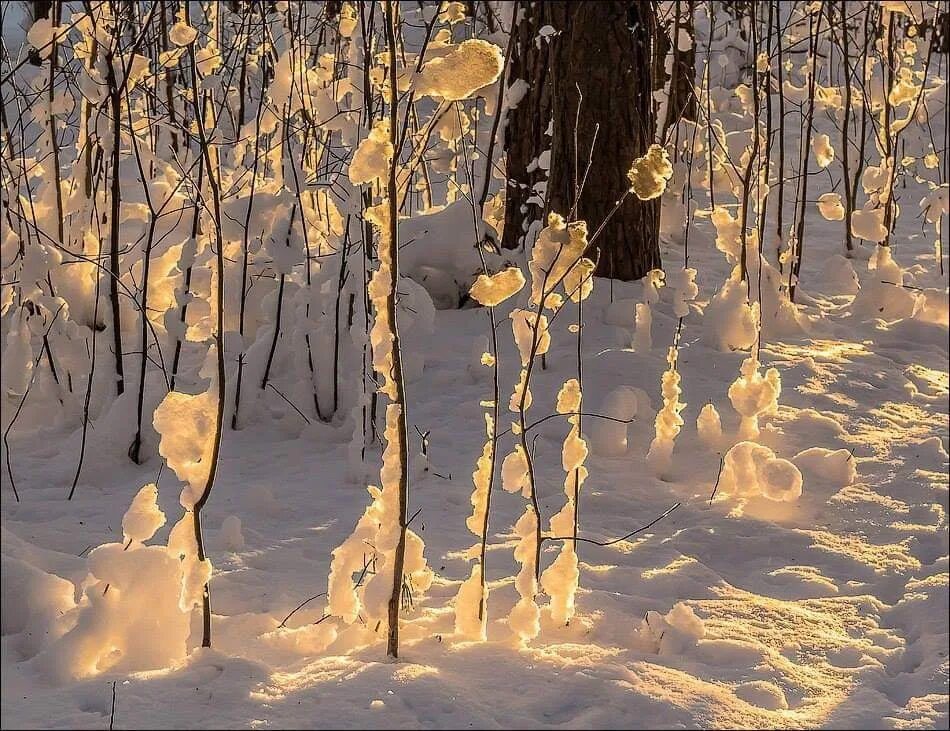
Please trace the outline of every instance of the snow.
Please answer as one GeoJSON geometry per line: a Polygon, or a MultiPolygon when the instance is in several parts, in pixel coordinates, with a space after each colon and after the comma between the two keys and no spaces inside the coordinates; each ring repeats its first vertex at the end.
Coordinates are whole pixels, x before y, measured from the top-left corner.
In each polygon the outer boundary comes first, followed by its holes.
{"type": "Polygon", "coordinates": [[[652,309],[648,303],[637,303],[635,307],[636,317],[636,322],[632,346],[634,351],[642,353],[649,352],[652,348],[652,309]]]}
{"type": "Polygon", "coordinates": [[[197,395],[186,394],[175,391],[169,391],[153,414],[153,426],[160,436],[159,451],[178,478],[188,484],[182,493],[182,506],[189,509],[198,501],[204,492],[210,470],[216,407],[217,400],[215,390],[210,389],[197,395]]]}
{"type": "Polygon", "coordinates": [[[628,175],[631,185],[631,189],[637,197],[643,200],[650,200],[661,196],[666,188],[667,182],[672,178],[673,170],[667,151],[659,145],[653,143],[644,155],[634,160],[628,175]]]}
{"type": "Polygon", "coordinates": [[[528,465],[524,451],[521,445],[516,445],[513,451],[506,456],[502,462],[501,474],[503,490],[513,493],[520,492],[528,488],[528,465]]]}
{"type": "Polygon", "coordinates": [[[821,214],[826,220],[833,221],[843,220],[845,215],[845,211],[840,194],[834,193],[823,193],[818,200],[818,208],[821,214]]]}
{"type": "Polygon", "coordinates": [[[182,47],[187,46],[193,43],[197,37],[197,30],[186,23],[182,21],[178,21],[169,29],[169,40],[176,45],[182,47]]]}
{"type": "MultiPolygon", "coordinates": [[[[483,613],[479,618],[479,605],[483,598],[483,594],[481,586],[481,564],[473,564],[470,576],[462,583],[455,600],[455,633],[465,639],[484,641],[486,639],[487,613],[483,613]]],[[[487,586],[484,595],[484,600],[487,605],[487,586]]]]}
{"type": "Polygon", "coordinates": [[[708,403],[701,408],[696,421],[697,432],[700,440],[707,448],[713,451],[719,451],[723,440],[723,432],[720,416],[714,404],[708,403]]]}
{"type": "Polygon", "coordinates": [[[648,611],[644,617],[638,630],[638,635],[642,641],[653,647],[652,651],[657,654],[680,656],[688,653],[706,634],[704,623],[689,605],[679,602],[672,607],[669,612],[662,614],[656,611],[648,611]]]}
{"type": "Polygon", "coordinates": [[[526,282],[521,270],[515,267],[510,267],[502,271],[491,275],[480,274],[477,278],[470,291],[472,297],[481,304],[491,307],[497,306],[520,291],[526,282]]]}
{"type": "Polygon", "coordinates": [[[157,505],[158,488],[153,482],[142,488],[136,495],[122,520],[122,527],[124,539],[127,543],[132,541],[143,543],[151,538],[159,528],[165,524],[165,515],[159,509],[157,505]]]}
{"type": "Polygon", "coordinates": [[[703,311],[703,336],[706,342],[722,351],[743,350],[750,348],[756,340],[757,334],[756,322],[758,318],[759,302],[750,303],[748,299],[748,284],[742,281],[739,267],[736,266],[717,293],[713,297],[703,311]]]}
{"type": "Polygon", "coordinates": [[[753,497],[762,496],[775,501],[795,501],[802,495],[803,480],[800,470],[791,462],[776,456],[771,448],[748,441],[741,441],[733,446],[725,455],[719,486],[721,492],[742,497],[753,497]]]}
{"type": "Polygon", "coordinates": [[[778,370],[774,368],[768,369],[764,376],[759,372],[759,364],[755,357],[750,357],[741,364],[739,376],[728,389],[728,395],[733,407],[741,418],[739,433],[741,439],[757,439],[760,433],[759,426],[759,415],[773,413],[778,408],[778,399],[781,392],[781,379],[778,370]]]}
{"type": "Polygon", "coordinates": [[[389,121],[381,120],[376,123],[368,136],[362,141],[354,154],[353,159],[348,169],[348,174],[351,182],[357,185],[379,181],[388,176],[390,165],[394,152],[393,146],[390,140],[390,132],[389,121]]]}
{"type": "MultiPolygon", "coordinates": [[[[104,729],[115,712],[115,727],[656,728],[946,728],[948,724],[948,319],[946,234],[948,190],[914,121],[901,137],[917,166],[892,170],[871,143],[854,218],[846,222],[840,186],[840,90],[824,65],[816,132],[839,149],[809,189],[804,257],[796,304],[787,302],[788,262],[777,262],[773,176],[760,262],[754,235],[746,248],[748,276],[739,273],[742,225],[726,159],[717,160],[715,207],[703,188],[705,160],[694,162],[692,198],[685,206],[660,167],[646,166],[666,212],[690,220],[687,260],[682,239],[660,242],[666,282],[589,282],[588,227],[556,216],[530,252],[489,252],[466,195],[422,211],[408,204],[400,221],[399,328],[407,349],[406,385],[412,482],[400,660],[385,661],[386,609],[393,582],[399,406],[379,398],[377,438],[364,445],[360,427],[371,393],[360,391],[362,249],[353,257],[342,302],[341,410],[323,422],[312,409],[316,381],[327,394],[334,302],[345,219],[361,215],[357,197],[325,195],[323,177],[302,196],[313,266],[313,291],[304,286],[301,227],[291,236],[295,259],[281,263],[291,211],[276,189],[257,194],[249,224],[254,274],[243,337],[228,323],[226,423],[230,423],[238,354],[246,355],[240,429],[225,429],[213,496],[202,510],[207,560],[198,561],[192,507],[206,484],[217,386],[206,367],[215,283],[207,263],[216,246],[204,217],[197,237],[171,224],[152,261],[148,317],[167,357],[177,335],[187,336],[177,391],[166,397],[161,368],[149,362],[142,465],[126,458],[137,401],[129,373],[138,366],[141,200],[133,195],[122,208],[130,271],[122,274],[127,393],[115,399],[108,297],[95,304],[96,267],[75,263],[52,270],[57,297],[46,295],[45,273],[65,256],[53,247],[30,243],[18,261],[19,237],[4,219],[2,325],[2,501],[2,726],[104,729]],[[272,373],[275,390],[258,388],[274,326],[276,265],[287,277],[285,317],[272,373]],[[85,462],[73,500],[64,499],[76,473],[91,334],[99,323],[85,462]],[[526,455],[515,427],[529,363],[531,422],[551,416],[528,431],[540,523],[531,501],[526,455]],[[210,576],[214,649],[202,649],[199,604],[210,576]],[[50,340],[62,382],[52,381],[42,335],[63,302],[50,340]],[[577,373],[576,302],[583,297],[582,377],[577,373]],[[495,306],[499,348],[491,350],[487,310],[471,301],[495,306]],[[882,235],[884,207],[892,194],[897,217],[882,235]],[[315,373],[307,372],[307,334],[314,344],[315,373]],[[491,420],[497,367],[499,424],[491,420]],[[650,528],[628,537],[675,505],[680,506],[650,528]],[[540,319],[539,342],[531,361],[532,328],[540,319]],[[845,252],[844,225],[860,239],[845,252]],[[356,302],[353,327],[346,328],[350,294],[356,302]],[[545,271],[559,291],[541,293],[545,271]],[[183,270],[194,264],[192,287],[184,287],[183,270]]],[[[343,76],[326,112],[359,155],[330,187],[383,184],[393,155],[386,131],[358,131],[361,80],[343,76]]],[[[723,142],[738,156],[749,141],[733,90],[714,85],[739,73],[745,47],[735,23],[720,21],[712,95],[723,142]]],[[[450,75],[460,24],[421,71],[444,92],[419,105],[437,105],[491,76],[499,49],[484,49],[485,73],[450,75]]],[[[240,192],[222,202],[228,293],[237,292],[247,196],[240,192]]],[[[340,68],[362,70],[359,7],[341,8],[340,68]]],[[[106,233],[77,220],[88,205],[79,193],[67,203],[75,248],[93,259],[106,233]]],[[[448,122],[432,136],[436,145],[461,144],[487,129],[486,116],[466,105],[468,133],[448,122]]],[[[47,163],[31,180],[42,228],[52,232],[47,163]]],[[[385,328],[373,331],[380,386],[391,369],[385,328]]],[[[946,114],[939,91],[926,97],[935,139],[943,139],[946,114]]],[[[198,51],[203,75],[225,60],[211,42],[198,51]]],[[[274,59],[290,58],[281,19],[274,15],[274,59]]],[[[885,9],[920,18],[930,5],[903,1],[885,9]]],[[[499,231],[501,198],[487,205],[486,224],[499,231]]],[[[785,154],[797,156],[800,132],[790,120],[785,154]]],[[[704,55],[704,6],[699,4],[695,48],[704,55]]],[[[387,212],[368,211],[381,245],[387,212]]],[[[527,88],[517,79],[507,90],[510,106],[527,88]]],[[[191,199],[182,190],[172,204],[190,213],[191,199]]],[[[798,90],[804,78],[796,66],[787,70],[798,90]]],[[[795,192],[786,184],[786,227],[795,192]]],[[[374,277],[380,304],[390,289],[374,277]]],[[[446,23],[463,11],[445,4],[446,23]]],[[[129,92],[137,100],[149,76],[129,92]]]]}
{"type": "Polygon", "coordinates": [[[456,101],[469,98],[473,93],[495,81],[501,73],[503,61],[502,51],[496,45],[480,39],[469,39],[451,48],[446,55],[433,59],[425,64],[414,81],[414,87],[419,94],[442,98],[446,101],[456,101]]]}
{"type": "Polygon", "coordinates": [[[855,237],[874,242],[882,242],[887,235],[887,229],[883,226],[884,214],[884,208],[878,207],[869,209],[862,209],[853,211],[851,221],[851,232],[855,237]]]}
{"type": "Polygon", "coordinates": [[[657,413],[655,421],[655,435],[647,454],[647,463],[654,470],[654,474],[662,479],[667,479],[672,465],[672,457],[675,441],[684,423],[680,413],[688,405],[679,401],[682,390],[680,385],[681,379],[676,369],[676,349],[671,347],[667,357],[670,368],[662,375],[661,388],[663,406],[657,413]]]}
{"type": "Polygon", "coordinates": [[[245,539],[242,530],[242,523],[240,517],[233,515],[229,515],[222,522],[218,536],[218,541],[221,547],[232,552],[237,552],[242,550],[245,546],[245,539]]]}
{"type": "Polygon", "coordinates": [[[827,134],[819,133],[813,139],[812,146],[817,164],[819,169],[826,169],[835,160],[835,151],[827,134]]]}

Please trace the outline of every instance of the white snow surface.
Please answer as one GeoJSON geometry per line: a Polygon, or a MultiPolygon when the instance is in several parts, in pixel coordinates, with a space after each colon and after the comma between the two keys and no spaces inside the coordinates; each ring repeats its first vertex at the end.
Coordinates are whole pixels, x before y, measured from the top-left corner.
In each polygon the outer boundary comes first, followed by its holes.
{"type": "MultiPolygon", "coordinates": [[[[812,264],[802,269],[811,331],[761,344],[760,363],[781,370],[783,389],[777,412],[762,417],[761,442],[802,469],[805,487],[798,502],[739,501],[722,492],[710,502],[720,455],[701,446],[694,420],[705,403],[717,406],[726,436],[739,429],[726,392],[747,354],[710,348],[699,339],[703,317],[690,314],[678,363],[687,407],[668,479],[660,482],[644,464],[654,425],[650,410],[632,408],[625,449],[599,450],[597,419],[584,421],[596,437],[580,508],[581,535],[601,540],[624,535],[680,501],[683,505],[647,532],[608,547],[580,544],[577,613],[569,626],[555,626],[544,608],[539,638],[518,648],[504,619],[515,602],[512,526],[524,499],[497,488],[493,494],[487,574],[491,587],[486,644],[455,639],[451,600],[471,569],[464,557],[471,471],[483,446],[485,382],[469,375],[472,343],[485,333],[481,309],[437,310],[422,377],[409,385],[410,421],[428,434],[431,469],[413,482],[412,503],[436,579],[427,596],[404,617],[404,648],[399,662],[386,662],[383,642],[357,642],[343,635],[321,652],[276,626],[300,603],[325,589],[331,550],[349,534],[365,503],[365,493],[347,480],[347,445],[334,426],[305,424],[275,402],[271,418],[225,434],[215,494],[203,513],[210,527],[215,648],[200,650],[199,612],[195,612],[187,659],[166,669],[135,673],[112,672],[57,685],[44,670],[37,651],[69,627],[89,578],[86,547],[122,540],[122,517],[141,484],[157,480],[160,457],[138,467],[119,455],[91,461],[71,503],[63,499],[75,465],[76,437],[36,422],[12,434],[11,451],[21,502],[3,491],[3,725],[13,727],[102,727],[108,723],[116,680],[115,727],[368,727],[389,728],[687,726],[945,727],[947,723],[947,327],[918,317],[887,321],[854,316],[832,273],[822,271],[821,241],[837,241],[816,214],[812,264]],[[644,616],[665,617],[680,603],[694,612],[704,630],[660,653],[640,628],[644,616]]],[[[666,347],[636,353],[617,344],[613,328],[602,324],[610,289],[600,280],[586,306],[584,400],[598,406],[620,385],[643,390],[657,408],[666,347]]],[[[573,374],[573,340],[560,320],[532,391],[553,412],[558,385],[573,374]]],[[[540,504],[546,518],[562,507],[559,448],[567,426],[547,429],[538,443],[540,504]]],[[[696,223],[689,263],[700,272],[698,303],[707,302],[728,272],[708,223],[696,223]]],[[[925,234],[903,230],[894,255],[915,272],[914,286],[940,287],[925,234]]],[[[653,310],[653,341],[669,343],[675,326],[674,294],[665,289],[653,310]]],[[[160,508],[177,516],[180,485],[167,468],[158,482],[160,508]]],[[[294,613],[286,627],[310,633],[325,604],[318,598],[294,613]]],[[[503,382],[516,378],[517,352],[511,340],[500,339],[503,382]]],[[[613,283],[614,299],[637,298],[640,284],[613,283]]],[[[679,267],[681,249],[663,245],[664,263],[679,267]]],[[[557,553],[552,542],[541,556],[546,567],[557,553]]],[[[167,541],[168,524],[151,541],[167,541]]]]}
{"type": "MultiPolygon", "coordinates": [[[[909,184],[887,256],[875,250],[877,234],[858,211],[854,257],[843,259],[843,225],[809,204],[805,256],[799,286],[800,327],[767,327],[757,354],[762,371],[779,369],[782,387],[777,407],[759,415],[758,443],[802,472],[799,499],[780,501],[715,489],[722,457],[742,438],[728,391],[748,353],[746,312],[734,306],[745,286],[716,295],[733,270],[715,244],[716,231],[709,218],[695,217],[685,263],[682,242],[661,242],[664,269],[698,271],[677,360],[685,419],[662,481],[646,464],[668,351],[682,306],[671,286],[650,307],[652,348],[631,348],[643,284],[598,281],[584,307],[584,405],[630,424],[584,416],[583,430],[592,447],[578,509],[581,536],[605,543],[648,524],[676,503],[679,507],[646,531],[608,546],[577,543],[579,580],[575,615],[567,627],[556,623],[542,594],[539,636],[523,645],[506,621],[517,601],[514,525],[525,508],[524,496],[493,487],[485,573],[490,587],[485,643],[456,636],[453,601],[474,565],[469,561],[472,472],[485,443],[484,401],[491,391],[480,359],[488,332],[483,308],[453,309],[479,270],[466,204],[401,221],[403,272],[434,293],[439,309],[418,311],[411,352],[424,355],[406,386],[411,455],[421,451],[417,429],[428,436],[426,468],[413,472],[410,513],[436,578],[403,615],[400,659],[387,660],[383,629],[322,621],[331,551],[350,535],[366,504],[365,484],[354,484],[350,421],[306,424],[276,393],[261,392],[265,407],[240,430],[225,430],[213,496],[202,510],[211,575],[214,649],[201,649],[200,611],[191,611],[191,635],[181,648],[182,627],[151,623],[145,610],[128,627],[104,624],[95,633],[139,644],[161,668],[129,669],[121,663],[79,679],[49,664],[64,657],[62,641],[89,613],[90,594],[116,618],[122,605],[175,615],[178,597],[121,596],[122,585],[103,593],[90,553],[123,562],[121,579],[131,587],[148,583],[129,559],[140,551],[152,575],[181,583],[164,547],[179,516],[182,484],[152,448],[141,466],[126,458],[130,404],[118,401],[90,432],[86,463],[72,502],[65,499],[76,468],[80,434],[29,401],[4,447],[21,500],[16,502],[2,470],[2,704],[2,728],[107,728],[114,712],[114,728],[947,728],[950,724],[948,467],[950,393],[946,278],[934,263],[933,232],[913,218],[922,192],[909,184]],[[158,517],[144,494],[124,527],[147,544],[123,548],[123,519],[143,485],[153,485],[167,522],[147,537],[158,517]],[[696,418],[710,404],[722,425],[698,433],[696,418]]],[[[533,414],[554,413],[558,388],[577,373],[570,315],[552,321],[545,367],[532,374],[533,414]]],[[[564,505],[561,447],[569,425],[560,417],[540,426],[535,466],[542,525],[564,505]]],[[[507,331],[509,310],[525,306],[523,291],[498,306],[502,399],[518,377],[520,354],[507,331]]],[[[29,376],[10,345],[4,352],[3,425],[7,424],[29,376]]],[[[378,474],[379,448],[369,450],[361,473],[378,474]]],[[[547,541],[541,568],[551,566],[562,541],[547,541]]],[[[498,467],[514,445],[510,433],[499,442],[498,467]]],[[[946,210],[946,193],[933,194],[933,210],[946,210]]],[[[740,66],[727,60],[722,75],[740,66]]]]}

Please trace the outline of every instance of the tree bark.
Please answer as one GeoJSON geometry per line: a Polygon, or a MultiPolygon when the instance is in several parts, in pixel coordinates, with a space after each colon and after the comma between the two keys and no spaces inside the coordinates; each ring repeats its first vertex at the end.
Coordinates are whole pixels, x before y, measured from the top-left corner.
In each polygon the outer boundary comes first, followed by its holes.
{"type": "Polygon", "coordinates": [[[592,231],[604,226],[589,255],[599,257],[596,275],[626,280],[638,279],[660,264],[658,242],[660,201],[644,202],[626,193],[630,184],[626,175],[634,159],[644,154],[655,138],[656,123],[652,92],[656,20],[650,3],[601,0],[590,2],[533,2],[516,28],[519,38],[511,79],[525,79],[531,87],[510,118],[506,136],[509,181],[503,246],[516,247],[532,219],[531,187],[545,176],[543,170],[526,171],[544,149],[552,149],[544,209],[587,221],[592,231]],[[538,39],[540,28],[552,26],[556,35],[538,39]],[[552,135],[548,140],[543,135],[553,118],[552,135]]]}
{"type": "Polygon", "coordinates": [[[545,135],[551,120],[551,86],[549,82],[549,43],[538,39],[538,32],[547,22],[547,2],[519,2],[515,12],[524,14],[511,30],[514,36],[508,96],[512,97],[511,85],[527,83],[529,87],[515,107],[508,111],[505,132],[506,174],[506,208],[502,247],[506,249],[521,248],[526,233],[532,222],[541,220],[543,211],[543,198],[535,193],[534,186],[544,181],[545,173],[534,162],[543,151],[551,146],[551,138],[545,135]]]}

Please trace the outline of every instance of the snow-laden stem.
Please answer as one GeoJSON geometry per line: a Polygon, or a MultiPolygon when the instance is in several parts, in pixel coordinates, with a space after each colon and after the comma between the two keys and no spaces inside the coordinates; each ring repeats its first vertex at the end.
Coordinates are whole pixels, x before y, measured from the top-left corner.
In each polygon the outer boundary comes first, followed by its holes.
{"type": "Polygon", "coordinates": [[[136,432],[128,452],[130,459],[137,464],[141,464],[142,426],[143,422],[147,364],[148,360],[148,289],[155,230],[158,220],[157,212],[149,191],[148,179],[143,168],[138,138],[135,133],[130,100],[126,88],[126,106],[134,155],[142,182],[143,194],[149,211],[145,245],[142,260],[143,265],[142,284],[140,347],[139,372],[136,408],[136,432]]]}
{"type": "MultiPolygon", "coordinates": [[[[843,84],[845,97],[842,122],[841,147],[842,174],[845,192],[844,199],[845,214],[843,221],[846,252],[849,257],[853,249],[853,242],[851,228],[851,221],[854,200],[853,189],[856,182],[851,178],[850,165],[852,88],[851,84],[852,70],[850,55],[849,32],[847,25],[847,0],[840,0],[837,7],[840,24],[840,49],[844,71],[843,84]]],[[[835,3],[828,3],[826,7],[829,17],[829,28],[834,35],[835,25],[832,21],[835,3]]]]}
{"type": "MultiPolygon", "coordinates": [[[[477,617],[482,635],[487,621],[487,586],[486,571],[487,545],[491,503],[497,457],[500,390],[497,335],[495,305],[487,304],[486,309],[489,331],[489,351],[492,385],[490,416],[486,414],[487,441],[473,477],[475,487],[472,497],[473,508],[472,521],[478,523],[479,513],[482,512],[480,525],[468,526],[479,539],[479,560],[478,569],[479,595],[477,617]]],[[[473,222],[473,238],[484,276],[489,278],[490,274],[479,239],[480,229],[480,214],[484,201],[479,206],[469,197],[473,222]]],[[[467,148],[463,144],[464,165],[470,192],[474,186],[474,160],[470,166],[467,148]]],[[[459,613],[465,611],[465,607],[459,607],[465,585],[456,600],[456,628],[465,621],[458,619],[459,613]]],[[[455,105],[457,118],[461,129],[460,102],[455,105]]],[[[477,141],[477,127],[473,132],[473,136],[477,141]]],[[[501,77],[503,83],[504,71],[501,77]]]]}
{"type": "Polygon", "coordinates": [[[389,268],[390,288],[387,303],[392,339],[391,367],[395,390],[394,402],[399,408],[397,435],[399,458],[399,536],[393,559],[393,585],[388,607],[388,630],[387,653],[397,659],[399,651],[399,612],[401,600],[405,559],[409,490],[407,409],[402,369],[402,357],[396,313],[396,289],[399,275],[398,258],[398,215],[399,211],[397,175],[400,155],[398,135],[398,101],[395,11],[393,0],[386,0],[386,30],[390,65],[389,76],[390,85],[389,126],[390,139],[393,149],[387,184],[388,226],[389,268]]]}
{"type": "Polygon", "coordinates": [[[783,272],[782,242],[784,238],[783,226],[784,222],[785,162],[785,144],[786,122],[785,96],[783,91],[784,79],[783,36],[781,25],[780,13],[775,13],[776,57],[778,96],[778,156],[776,204],[776,260],[780,273],[783,272]]]}
{"type": "MultiPolygon", "coordinates": [[[[216,411],[211,458],[206,482],[203,491],[193,507],[193,520],[198,562],[206,560],[200,517],[202,509],[209,499],[216,475],[223,432],[224,410],[224,397],[226,381],[224,324],[225,278],[224,242],[221,235],[221,195],[218,182],[216,166],[212,160],[212,149],[205,133],[205,115],[202,113],[194,45],[194,41],[189,46],[191,69],[192,96],[201,152],[205,163],[212,201],[213,226],[215,243],[216,309],[216,323],[213,336],[216,351],[217,388],[216,411]]],[[[202,647],[211,647],[211,618],[210,583],[205,582],[202,593],[202,647]]],[[[184,4],[186,21],[188,18],[188,3],[184,4]]]]}
{"type": "MultiPolygon", "coordinates": [[[[122,347],[121,320],[118,285],[120,274],[119,245],[119,223],[121,199],[120,155],[121,143],[120,115],[121,103],[120,92],[115,72],[115,47],[110,47],[105,54],[109,103],[111,114],[113,137],[111,145],[110,163],[111,171],[109,229],[109,247],[110,299],[112,315],[113,345],[116,379],[116,393],[121,396],[124,391],[124,372],[122,347]]],[[[118,44],[118,36],[113,43],[118,44]]]]}
{"type": "MultiPolygon", "coordinates": [[[[477,202],[477,211],[482,211],[487,200],[492,176],[492,167],[494,163],[494,149],[499,128],[503,115],[503,105],[508,73],[510,66],[512,53],[516,44],[517,35],[513,27],[508,38],[503,69],[498,80],[498,88],[492,124],[489,134],[487,147],[484,177],[482,189],[477,202]]],[[[519,0],[513,0],[512,18],[517,19],[519,11],[519,0]]]]}
{"type": "Polygon", "coordinates": [[[805,128],[801,139],[800,152],[799,188],[796,215],[796,225],[793,240],[793,249],[789,265],[788,289],[789,299],[794,302],[800,275],[804,244],[806,208],[807,202],[811,140],[814,123],[815,94],[818,60],[818,47],[821,30],[822,12],[809,14],[809,37],[810,69],[808,83],[808,94],[806,110],[804,114],[805,128]]]}
{"type": "MultiPolygon", "coordinates": [[[[196,241],[200,226],[200,215],[203,205],[202,187],[205,170],[205,160],[204,155],[199,154],[197,182],[195,188],[195,197],[191,229],[191,239],[196,241]]],[[[170,390],[174,391],[176,387],[176,381],[183,345],[183,334],[177,334],[172,363],[170,382],[170,390]]],[[[190,260],[185,270],[183,280],[183,291],[187,293],[190,290],[193,272],[192,260],[190,260]]],[[[180,308],[180,315],[179,322],[184,331],[187,318],[188,302],[187,298],[180,308]]]]}
{"type": "MultiPolygon", "coordinates": [[[[250,223],[256,192],[260,159],[261,121],[264,105],[265,93],[262,87],[255,116],[255,127],[252,168],[247,208],[243,222],[241,284],[239,311],[239,339],[241,350],[238,357],[234,406],[231,423],[232,430],[238,429],[244,368],[246,359],[244,337],[245,333],[248,286],[250,232],[250,223]]],[[[245,105],[244,90],[246,81],[247,53],[245,44],[240,85],[241,89],[239,120],[242,130],[244,123],[245,105]]],[[[199,181],[202,169],[199,168],[199,181]]]]}
{"type": "MultiPolygon", "coordinates": [[[[759,96],[757,62],[752,63],[752,91],[753,109],[751,134],[752,142],[747,163],[742,178],[741,212],[740,221],[740,265],[741,279],[750,287],[747,246],[748,234],[748,211],[752,191],[751,187],[753,174],[758,177],[760,173],[758,169],[760,140],[759,123],[759,96]]],[[[751,21],[751,39],[753,59],[757,59],[758,51],[758,31],[755,4],[750,5],[751,21]]]]}

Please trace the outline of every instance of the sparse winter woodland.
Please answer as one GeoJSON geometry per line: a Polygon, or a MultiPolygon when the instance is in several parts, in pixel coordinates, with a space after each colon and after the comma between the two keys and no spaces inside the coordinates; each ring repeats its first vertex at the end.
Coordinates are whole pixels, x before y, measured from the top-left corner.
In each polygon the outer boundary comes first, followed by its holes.
{"type": "Polygon", "coordinates": [[[950,6],[946,1],[378,2],[53,0],[2,3],[0,313],[2,349],[2,723],[4,728],[944,728],[948,726],[948,66],[950,6]]]}

